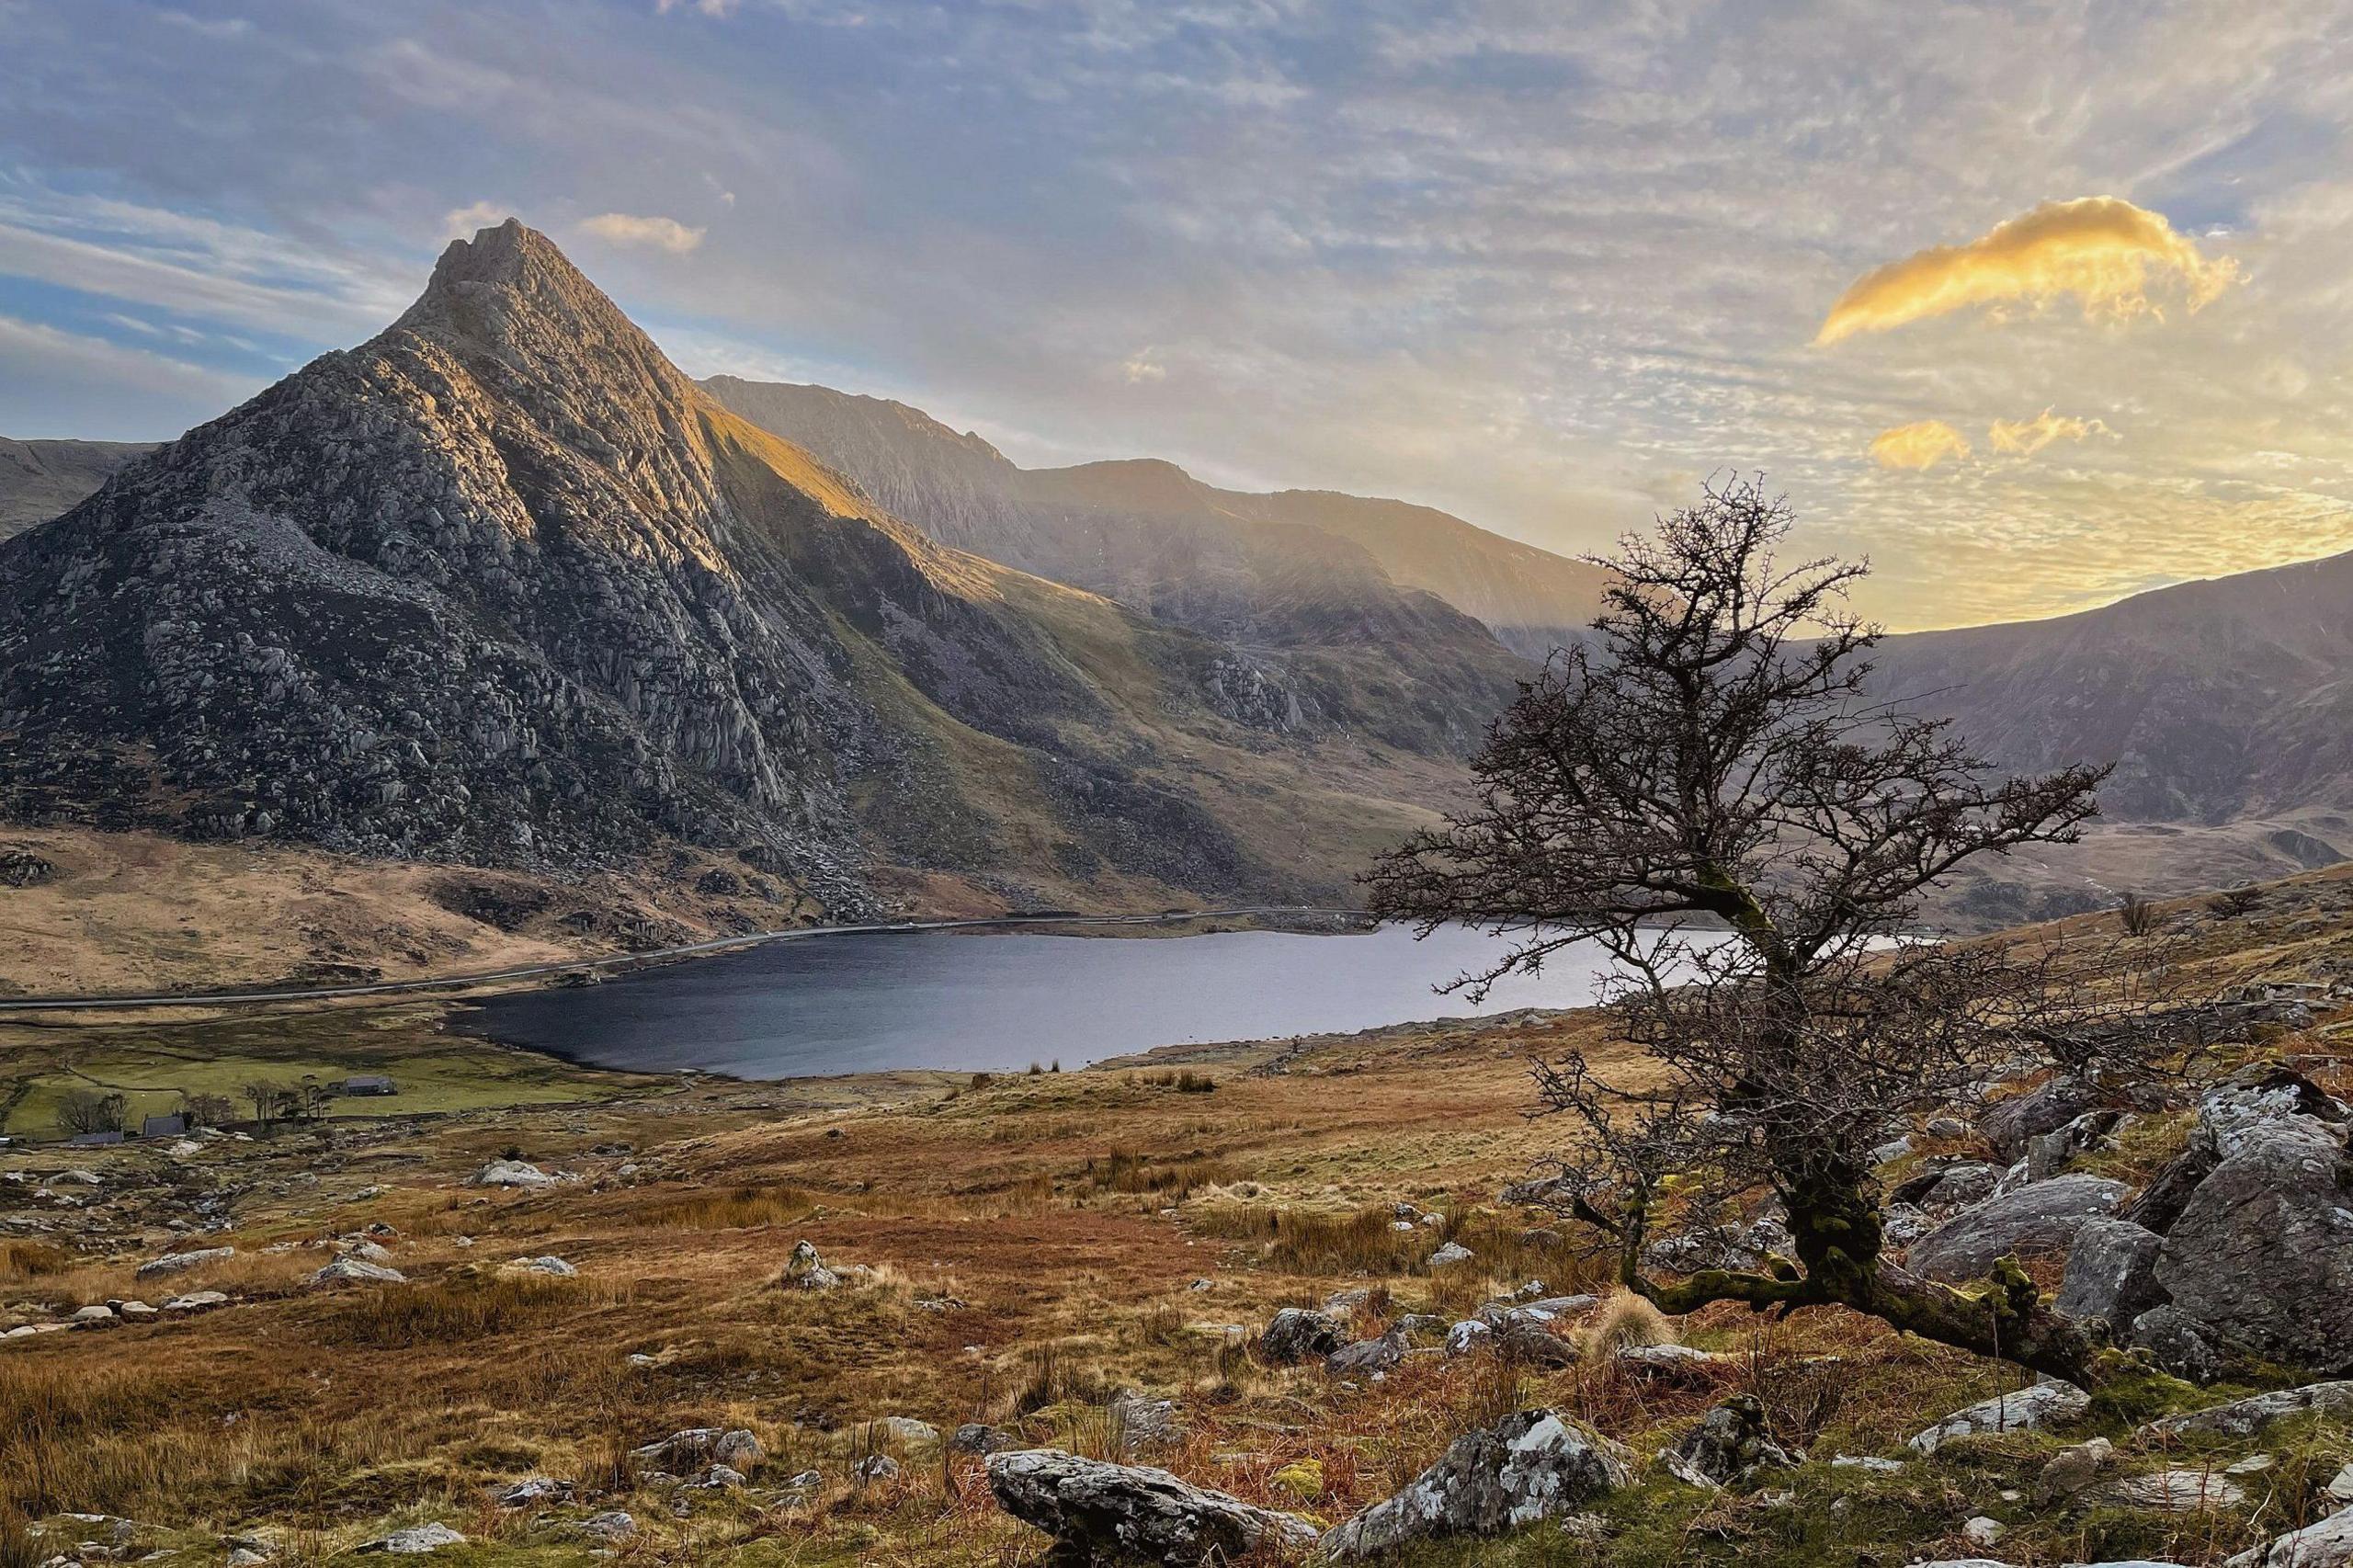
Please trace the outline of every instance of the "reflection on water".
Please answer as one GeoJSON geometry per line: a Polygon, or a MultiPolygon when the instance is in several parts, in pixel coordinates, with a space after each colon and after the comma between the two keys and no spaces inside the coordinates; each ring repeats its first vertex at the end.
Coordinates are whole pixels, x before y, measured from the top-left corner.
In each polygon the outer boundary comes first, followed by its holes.
{"type": "Polygon", "coordinates": [[[931,932],[794,940],[622,976],[599,986],[527,993],[487,1001],[472,1026],[497,1038],[601,1065],[654,1071],[697,1068],[762,1079],[905,1068],[1011,1071],[1058,1059],[1067,1067],[1162,1045],[1346,1031],[1442,1016],[1586,1005],[1608,962],[1597,951],[1564,950],[1548,960],[1542,975],[1507,979],[1478,1007],[1432,988],[1500,953],[1502,945],[1474,931],[1449,927],[1418,943],[1406,927],[1392,926],[1352,936],[1314,936],[1254,931],[1153,939],[1119,939],[1017,933],[979,936],[931,932]]]}

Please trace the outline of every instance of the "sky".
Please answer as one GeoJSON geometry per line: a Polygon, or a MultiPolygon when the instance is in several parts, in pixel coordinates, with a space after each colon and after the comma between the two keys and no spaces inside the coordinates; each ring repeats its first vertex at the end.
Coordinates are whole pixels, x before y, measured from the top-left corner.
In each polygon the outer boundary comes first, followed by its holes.
{"type": "Polygon", "coordinates": [[[0,436],[160,439],[222,411],[321,352],[370,336],[415,296],[446,240],[511,214],[548,233],[690,372],[810,381],[905,400],[1034,465],[1158,455],[1220,484],[1398,494],[1565,553],[1599,550],[1723,470],[1762,471],[1803,517],[1805,548],[1872,559],[1859,608],[1899,630],[2057,614],[2163,584],[2353,550],[2353,3],[2046,4],[1289,0],[0,0],[0,436]]]}

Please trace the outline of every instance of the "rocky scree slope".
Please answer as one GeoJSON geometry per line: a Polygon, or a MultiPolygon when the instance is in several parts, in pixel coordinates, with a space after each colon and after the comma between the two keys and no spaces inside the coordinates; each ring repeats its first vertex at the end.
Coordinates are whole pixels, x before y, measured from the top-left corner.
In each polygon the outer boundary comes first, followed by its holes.
{"type": "Polygon", "coordinates": [[[113,472],[154,449],[153,444],[59,439],[17,440],[0,437],[0,539],[60,515],[97,489],[113,472]]]}
{"type": "Polygon", "coordinates": [[[1238,846],[1198,798],[1143,775],[1138,715],[1165,722],[1168,705],[1224,737],[1215,647],[1138,626],[1109,605],[938,547],[888,516],[804,452],[737,421],[701,392],[545,239],[512,222],[448,248],[422,298],[390,329],[357,349],[334,353],[130,468],[72,512],[0,546],[0,807],[19,817],[160,826],[196,836],[279,836],[345,851],[575,869],[631,857],[665,837],[737,851],[846,911],[864,899],[863,822],[884,801],[892,856],[1086,877],[1099,870],[1209,892],[1293,890],[1238,846]],[[1059,638],[1120,648],[1121,690],[1104,691],[1059,638]],[[966,789],[938,759],[958,745],[988,756],[996,775],[966,789]]]}

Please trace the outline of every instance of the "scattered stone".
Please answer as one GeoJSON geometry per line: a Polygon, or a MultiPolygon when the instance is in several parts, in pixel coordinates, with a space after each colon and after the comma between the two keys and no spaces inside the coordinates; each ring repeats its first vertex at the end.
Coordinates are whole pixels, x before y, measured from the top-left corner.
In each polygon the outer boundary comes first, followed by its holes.
{"type": "Polygon", "coordinates": [[[2006,1527],[1990,1516],[1978,1515],[1963,1522],[1961,1534],[1972,1546],[1988,1549],[1994,1547],[2007,1532],[2006,1527]]]}
{"type": "Polygon", "coordinates": [[[2123,1506],[2175,1513],[2201,1512],[2234,1506],[2245,1500],[2244,1490],[2222,1475],[2201,1471],[2166,1470],[2142,1475],[2120,1478],[2102,1485],[2092,1494],[2097,1501],[2123,1506]]]}
{"type": "Polygon", "coordinates": [[[516,1483],[499,1494],[497,1501],[500,1506],[512,1509],[541,1504],[568,1502],[574,1494],[573,1483],[541,1475],[535,1475],[516,1483]]]}
{"type": "Polygon", "coordinates": [[[1492,1342],[1495,1330],[1485,1322],[1475,1318],[1457,1322],[1447,1330],[1443,1348],[1448,1356],[1462,1356],[1492,1342]]]}
{"type": "Polygon", "coordinates": [[[1901,1460],[1877,1456],[1851,1456],[1840,1455],[1834,1457],[1830,1462],[1834,1468],[1858,1469],[1871,1474],[1898,1474],[1905,1468],[1901,1460]]]}
{"type": "Polygon", "coordinates": [[[314,1287],[346,1283],[362,1283],[381,1284],[406,1283],[406,1277],[397,1269],[355,1257],[344,1256],[336,1259],[316,1271],[308,1282],[314,1287]]]}
{"type": "Polygon", "coordinates": [[[703,1473],[698,1484],[708,1490],[733,1490],[743,1488],[747,1483],[747,1478],[743,1471],[726,1464],[713,1464],[703,1473]]]}
{"type": "Polygon", "coordinates": [[[1341,1348],[1344,1339],[1341,1324],[1332,1314],[1303,1308],[1284,1308],[1276,1313],[1259,1340],[1259,1355],[1272,1365],[1287,1365],[1309,1359],[1322,1359],[1341,1348]]]}
{"type": "Polygon", "coordinates": [[[938,1428],[928,1423],[911,1417],[893,1415],[881,1418],[871,1423],[871,1430],[882,1441],[908,1448],[925,1447],[938,1444],[940,1437],[938,1428]]]}
{"type": "Polygon", "coordinates": [[[1406,1336],[1400,1329],[1393,1328],[1382,1335],[1347,1346],[1326,1357],[1324,1362],[1324,1371],[1332,1377],[1367,1377],[1393,1369],[1402,1361],[1408,1347],[1406,1336]]]}
{"type": "Polygon", "coordinates": [[[502,1272],[536,1275],[555,1278],[575,1278],[578,1273],[577,1268],[562,1257],[545,1255],[537,1256],[516,1257],[503,1267],[502,1272]]]}
{"type": "Polygon", "coordinates": [[[1133,1389],[1123,1389],[1115,1395],[1108,1407],[1124,1449],[1131,1454],[1145,1448],[1174,1444],[1183,1434],[1175,1402],[1165,1399],[1154,1399],[1133,1389]]]}
{"type": "Polygon", "coordinates": [[[2186,1433],[2212,1433],[2236,1437],[2253,1437],[2280,1421],[2313,1410],[2334,1416],[2353,1414],[2353,1380],[2318,1383],[2265,1392],[2204,1409],[2165,1417],[2144,1429],[2165,1437],[2186,1433]]]}
{"type": "Polygon", "coordinates": [[[211,1310],[226,1304],[229,1299],[225,1292],[214,1290],[207,1290],[184,1293],[164,1301],[161,1311],[165,1312],[179,1313],[194,1313],[211,1310]]]}
{"type": "Polygon", "coordinates": [[[1550,1409],[1539,1408],[1514,1413],[1495,1426],[1456,1437],[1442,1458],[1400,1492],[1360,1513],[1331,1532],[1324,1541],[1325,1555],[1336,1562],[1362,1561],[1414,1541],[1457,1537],[1492,1538],[1540,1520],[1571,1513],[1631,1479],[1627,1464],[1618,1447],[1550,1409]]]}
{"type": "Polygon", "coordinates": [[[1470,1249],[1456,1242],[1448,1242],[1431,1253],[1426,1262],[1427,1267],[1436,1268],[1471,1261],[1474,1255],[1470,1249]]]}
{"type": "Polygon", "coordinates": [[[2075,1079],[2060,1077],[2019,1096],[1996,1101],[1977,1118],[1977,1131],[2006,1162],[2023,1158],[2031,1139],[2057,1130],[2097,1106],[2099,1097],[2095,1089],[2075,1079]]]}
{"type": "Polygon", "coordinates": [[[1921,1455],[1934,1453],[1943,1443],[1956,1437],[2019,1430],[2039,1430],[2076,1418],[2088,1410],[2092,1400],[2086,1392],[2063,1382],[2048,1381],[1961,1409],[1912,1437],[1907,1445],[1921,1455]]]}
{"type": "Polygon", "coordinates": [[[500,1159],[485,1165],[465,1182],[468,1186],[514,1188],[544,1187],[555,1183],[560,1178],[526,1161],[500,1159]]]}
{"type": "Polygon", "coordinates": [[[1660,1373],[1687,1371],[1718,1359],[1710,1353],[1691,1346],[1671,1344],[1624,1346],[1615,1354],[1618,1365],[1635,1370],[1660,1373]]]}
{"type": "Polygon", "coordinates": [[[585,1533],[613,1543],[637,1536],[639,1528],[633,1517],[624,1510],[606,1510],[594,1515],[580,1522],[579,1528],[585,1533]]]}
{"type": "Polygon", "coordinates": [[[741,1469],[754,1468],[766,1457],[757,1437],[748,1430],[699,1427],[678,1430],[669,1437],[632,1450],[631,1457],[642,1465],[681,1473],[709,1463],[741,1469]]]}
{"type": "Polygon", "coordinates": [[[1927,1119],[1923,1130],[1927,1136],[1943,1140],[1955,1140],[1967,1137],[1971,1131],[1968,1123],[1958,1117],[1950,1115],[1938,1115],[1927,1119]]]}
{"type": "Polygon", "coordinates": [[[141,1280],[168,1276],[233,1257],[236,1250],[232,1244],[161,1256],[140,1264],[134,1270],[134,1278],[141,1280]]]}
{"type": "Polygon", "coordinates": [[[1025,1449],[991,1454],[985,1462],[990,1489],[1006,1512],[1053,1537],[1062,1554],[1084,1562],[1094,1556],[1128,1557],[1186,1568],[1232,1562],[1269,1548],[1302,1549],[1316,1541],[1316,1528],[1295,1516],[1260,1508],[1222,1493],[1195,1486],[1160,1470],[1087,1460],[1053,1449],[1025,1449]]]}
{"type": "Polygon", "coordinates": [[[2084,1226],[2112,1212],[2129,1189],[2120,1182],[2086,1175],[2069,1175],[2018,1187],[1967,1208],[1911,1246],[1907,1262],[1912,1271],[1940,1281],[1956,1282],[1983,1278],[2003,1256],[2066,1253],[2084,1226]]]}
{"type": "Polygon", "coordinates": [[[364,1553],[424,1554],[447,1547],[465,1544],[466,1538],[449,1527],[436,1522],[395,1530],[355,1548],[355,1551],[364,1553]]]}
{"type": "Polygon", "coordinates": [[[797,1242],[790,1254],[782,1277],[782,1283],[788,1288],[807,1290],[820,1290],[833,1289],[843,1283],[841,1276],[824,1263],[813,1243],[804,1238],[797,1242]]]}
{"type": "Polygon", "coordinates": [[[77,1325],[88,1325],[111,1324],[117,1321],[114,1310],[107,1305],[95,1303],[81,1307],[71,1314],[68,1321],[77,1325]]]}
{"type": "Polygon", "coordinates": [[[1752,1395],[1741,1394],[1726,1399],[1661,1455],[1661,1462],[1671,1474],[1687,1483],[1710,1489],[1751,1483],[1762,1470],[1792,1468],[1799,1461],[1773,1439],[1767,1426],[1764,1404],[1752,1395]]]}
{"type": "Polygon", "coordinates": [[[958,1426],[949,1438],[949,1449],[956,1453],[984,1456],[1017,1447],[1019,1438],[1003,1429],[982,1423],[967,1423],[958,1426]]]}
{"type": "Polygon", "coordinates": [[[2038,1480],[2037,1498],[2045,1503],[2075,1495],[2090,1485],[2114,1460],[2114,1447],[2107,1437],[2097,1437],[2063,1449],[2044,1464],[2038,1480]]]}

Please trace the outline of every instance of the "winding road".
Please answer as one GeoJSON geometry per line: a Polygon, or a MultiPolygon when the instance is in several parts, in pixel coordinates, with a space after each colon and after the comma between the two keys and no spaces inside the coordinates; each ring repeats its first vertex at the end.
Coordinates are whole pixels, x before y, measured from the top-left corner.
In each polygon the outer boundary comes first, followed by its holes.
{"type": "Polygon", "coordinates": [[[259,1004],[388,995],[473,987],[580,971],[620,969],[778,942],[856,935],[873,935],[1024,926],[1124,926],[1180,924],[1205,919],[1263,916],[1361,917],[1361,912],[1305,906],[1257,906],[1211,910],[1117,915],[1042,914],[785,928],[712,939],[680,946],[442,977],[323,987],[0,997],[0,1013],[126,1009],[259,1004]]]}

